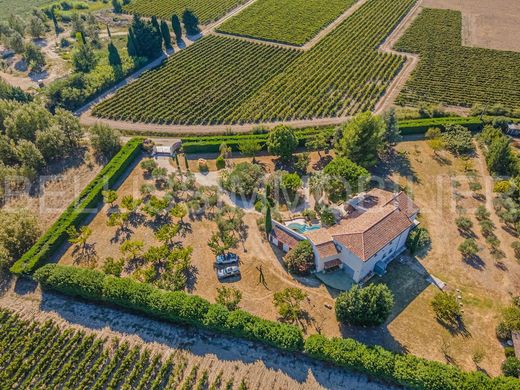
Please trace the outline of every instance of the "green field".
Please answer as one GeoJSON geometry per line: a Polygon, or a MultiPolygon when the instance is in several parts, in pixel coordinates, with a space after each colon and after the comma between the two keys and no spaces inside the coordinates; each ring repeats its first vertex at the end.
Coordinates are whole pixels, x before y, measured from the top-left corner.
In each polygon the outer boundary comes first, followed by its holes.
{"type": "Polygon", "coordinates": [[[96,115],[118,119],[161,123],[165,122],[184,123],[207,123],[211,121],[222,122],[230,115],[234,107],[253,93],[262,85],[289,65],[298,55],[297,50],[288,50],[266,45],[254,44],[240,40],[213,36],[209,36],[176,55],[163,66],[146,73],[137,81],[122,89],[111,99],[105,101],[95,108],[96,115]]]}
{"type": "Polygon", "coordinates": [[[416,105],[422,102],[442,103],[447,105],[470,106],[476,103],[487,104],[501,104],[509,108],[520,108],[520,53],[468,47],[462,47],[462,18],[460,12],[447,10],[425,9],[396,45],[395,49],[404,52],[416,53],[420,55],[420,62],[398,98],[397,103],[405,105],[416,105]]]}
{"type": "Polygon", "coordinates": [[[162,19],[169,21],[174,13],[181,17],[185,9],[191,9],[198,18],[201,24],[207,24],[220,18],[239,5],[247,0],[132,0],[129,4],[124,6],[124,10],[130,13],[134,13],[145,16],[156,16],[162,19]]]}
{"type": "Polygon", "coordinates": [[[257,0],[255,3],[245,9],[236,16],[228,20],[218,28],[219,32],[297,45],[303,45],[320,31],[332,22],[350,7],[357,0],[329,0],[325,7],[322,0],[257,0]]]}
{"type": "MultiPolygon", "coordinates": [[[[99,338],[74,329],[62,329],[56,324],[50,321],[40,323],[23,320],[11,312],[0,309],[0,370],[1,389],[38,389],[176,389],[208,388],[212,384],[208,378],[211,373],[206,370],[199,370],[197,365],[189,367],[187,359],[178,354],[174,355],[155,353],[141,345],[131,345],[116,339],[99,338]]],[[[212,380],[228,382],[230,378],[222,378],[220,373],[220,378],[212,380]]]]}
{"type": "Polygon", "coordinates": [[[416,0],[370,0],[326,37],[310,50],[302,53],[241,41],[233,38],[209,37],[170,58],[165,65],[144,75],[95,108],[94,114],[101,117],[153,123],[196,124],[221,124],[341,116],[372,109],[404,63],[404,57],[379,52],[377,48],[414,4],[416,0]]]}

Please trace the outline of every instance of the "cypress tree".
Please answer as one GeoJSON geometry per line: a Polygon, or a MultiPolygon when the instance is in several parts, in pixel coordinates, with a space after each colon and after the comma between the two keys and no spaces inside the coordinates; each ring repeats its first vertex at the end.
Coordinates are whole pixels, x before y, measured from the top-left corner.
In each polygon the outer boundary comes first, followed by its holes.
{"type": "Polygon", "coordinates": [[[121,58],[120,56],[118,50],[115,45],[111,42],[109,42],[108,47],[108,56],[109,64],[114,67],[123,65],[122,64],[121,58]]]}
{"type": "Polygon", "coordinates": [[[268,234],[273,230],[272,223],[271,208],[269,204],[270,203],[267,203],[265,219],[265,228],[266,234],[268,234]]]}
{"type": "Polygon", "coordinates": [[[156,33],[161,42],[161,48],[163,43],[163,38],[161,33],[161,29],[156,16],[152,16],[151,21],[151,23],[155,31],[155,35],[156,33]]]}
{"type": "Polygon", "coordinates": [[[131,57],[133,57],[137,56],[137,50],[135,44],[133,32],[132,28],[130,27],[128,31],[127,48],[128,55],[131,57]]]}
{"type": "Polygon", "coordinates": [[[163,20],[160,25],[162,37],[163,39],[164,45],[166,49],[170,49],[172,47],[170,33],[169,28],[166,22],[163,20]]]}
{"type": "Polygon", "coordinates": [[[180,21],[177,15],[174,14],[172,17],[172,22],[171,20],[172,25],[172,29],[175,35],[176,39],[176,41],[180,41],[182,38],[182,29],[180,21]]]}
{"type": "Polygon", "coordinates": [[[56,36],[57,38],[59,35],[59,29],[58,22],[55,15],[54,10],[54,8],[51,8],[50,12],[52,21],[53,23],[56,36]]]}
{"type": "Polygon", "coordinates": [[[189,164],[186,153],[182,154],[184,155],[184,157],[186,168],[188,172],[190,171],[189,164]]]}
{"type": "Polygon", "coordinates": [[[106,26],[107,30],[107,34],[110,39],[111,41],[112,39],[111,32],[109,28],[109,27],[108,23],[106,26]]]}
{"type": "Polygon", "coordinates": [[[198,19],[194,13],[190,10],[186,9],[183,14],[182,18],[185,29],[187,35],[193,36],[199,34],[200,30],[198,26],[199,22],[198,19]]]}

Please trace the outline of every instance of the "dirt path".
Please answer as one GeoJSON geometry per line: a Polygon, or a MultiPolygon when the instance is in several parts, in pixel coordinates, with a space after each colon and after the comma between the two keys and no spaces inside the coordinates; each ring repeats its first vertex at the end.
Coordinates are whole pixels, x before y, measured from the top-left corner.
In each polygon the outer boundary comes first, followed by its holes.
{"type": "Polygon", "coordinates": [[[47,292],[43,293],[29,282],[20,281],[0,297],[0,306],[17,312],[25,319],[41,321],[52,319],[64,328],[73,327],[103,337],[116,337],[124,339],[132,345],[143,344],[154,352],[169,353],[178,352],[187,358],[188,370],[196,364],[209,372],[211,382],[222,369],[224,378],[234,378],[238,381],[245,376],[250,389],[265,388],[282,389],[388,389],[393,387],[375,382],[364,375],[348,372],[307,358],[298,354],[285,353],[243,340],[225,337],[187,328],[171,325],[140,316],[101,306],[85,303],[47,292]]]}

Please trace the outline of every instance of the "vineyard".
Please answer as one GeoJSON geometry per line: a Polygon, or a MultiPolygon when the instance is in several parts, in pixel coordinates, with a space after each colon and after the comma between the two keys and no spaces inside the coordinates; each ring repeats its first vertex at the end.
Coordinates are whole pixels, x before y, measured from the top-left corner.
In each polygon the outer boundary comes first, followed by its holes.
{"type": "MultiPolygon", "coordinates": [[[[51,321],[43,323],[25,321],[8,311],[0,309],[0,382],[3,389],[15,388],[26,389],[33,388],[106,389],[201,389],[212,388],[233,389],[233,378],[224,381],[221,373],[211,373],[196,366],[188,367],[187,360],[181,355],[165,355],[153,352],[140,345],[132,346],[117,339],[107,340],[72,329],[63,330],[51,321]],[[213,379],[210,383],[210,375],[213,379]]],[[[234,384],[238,387],[240,382],[234,384]]]]}
{"type": "Polygon", "coordinates": [[[246,8],[238,15],[226,21],[218,28],[219,32],[297,45],[303,45],[325,27],[338,17],[353,4],[356,0],[330,0],[325,7],[322,1],[318,0],[257,0],[254,4],[246,8]]]}
{"type": "Polygon", "coordinates": [[[201,24],[207,24],[219,19],[233,9],[246,1],[244,0],[133,0],[124,7],[125,12],[138,14],[144,16],[156,16],[165,20],[170,20],[173,14],[181,16],[185,9],[191,9],[198,18],[201,24]]]}
{"type": "Polygon", "coordinates": [[[309,51],[303,53],[250,43],[234,39],[211,36],[175,55],[161,68],[149,72],[133,83],[119,90],[114,97],[103,102],[94,109],[94,115],[111,119],[127,120],[154,123],[191,124],[221,124],[343,116],[372,109],[400,70],[405,60],[402,56],[378,52],[378,46],[415,4],[415,0],[370,0],[309,51]]]}
{"type": "Polygon", "coordinates": [[[266,45],[249,43],[238,39],[225,38],[211,35],[176,55],[163,66],[146,73],[139,80],[120,90],[114,97],[103,102],[94,109],[95,115],[117,119],[159,123],[197,123],[224,122],[232,113],[233,108],[251,95],[262,85],[289,65],[298,55],[297,50],[288,50],[266,45]]]}
{"type": "Polygon", "coordinates": [[[460,106],[470,106],[476,103],[487,104],[491,102],[500,104],[513,109],[520,107],[520,53],[468,47],[462,47],[462,17],[460,12],[447,10],[425,9],[396,45],[395,49],[404,52],[416,53],[420,55],[420,62],[398,98],[397,103],[405,105],[416,105],[422,102],[429,102],[460,106]]]}

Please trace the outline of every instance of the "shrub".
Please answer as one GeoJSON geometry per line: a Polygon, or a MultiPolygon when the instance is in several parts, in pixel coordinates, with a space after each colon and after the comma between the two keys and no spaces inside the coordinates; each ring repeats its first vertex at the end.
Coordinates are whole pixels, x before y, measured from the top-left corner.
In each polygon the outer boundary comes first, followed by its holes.
{"type": "Polygon", "coordinates": [[[52,256],[53,252],[59,248],[67,239],[66,231],[72,226],[78,227],[90,213],[89,209],[96,208],[102,200],[102,191],[114,185],[129,165],[141,151],[142,138],[135,138],[126,143],[118,153],[84,189],[76,200],[70,204],[55,223],[51,227],[11,268],[11,272],[18,274],[31,274],[39,267],[41,263],[52,256]]]}
{"type": "Polygon", "coordinates": [[[314,254],[312,246],[310,242],[306,240],[302,241],[299,241],[297,245],[286,255],[284,260],[289,272],[294,273],[300,275],[308,275],[315,265],[314,260],[314,254]]]}
{"type": "Polygon", "coordinates": [[[455,222],[458,229],[462,231],[467,232],[471,231],[472,227],[473,227],[473,223],[468,217],[462,216],[458,218],[457,218],[455,222]]]}
{"type": "Polygon", "coordinates": [[[349,291],[340,294],[336,300],[335,306],[336,314],[338,321],[355,325],[369,325],[367,326],[379,325],[385,322],[389,315],[393,307],[394,301],[393,295],[389,288],[384,284],[372,284],[363,288],[356,285],[349,291]]]}
{"type": "Polygon", "coordinates": [[[501,368],[504,375],[508,377],[513,377],[518,378],[520,373],[520,361],[516,356],[514,357],[508,357],[502,364],[501,368]]]}
{"type": "Polygon", "coordinates": [[[511,245],[512,249],[514,250],[515,258],[518,260],[520,260],[520,241],[514,241],[511,245]]]}
{"type": "Polygon", "coordinates": [[[44,287],[69,295],[86,299],[115,305],[167,321],[204,328],[264,343],[282,349],[292,351],[300,351],[303,346],[303,336],[301,331],[296,327],[262,319],[241,310],[230,311],[221,305],[214,305],[195,295],[190,295],[180,291],[165,291],[129,278],[119,278],[97,271],[73,267],[52,264],[43,266],[35,272],[34,277],[44,287]]]}
{"type": "Polygon", "coordinates": [[[302,213],[303,217],[309,222],[314,221],[317,219],[317,212],[311,209],[305,209],[302,213]]]}
{"type": "Polygon", "coordinates": [[[220,155],[220,156],[217,157],[216,162],[216,166],[217,170],[221,170],[225,168],[226,167],[226,163],[224,157],[220,155]]]}

